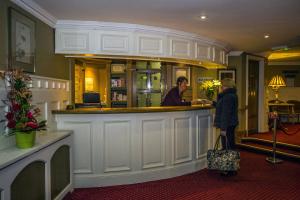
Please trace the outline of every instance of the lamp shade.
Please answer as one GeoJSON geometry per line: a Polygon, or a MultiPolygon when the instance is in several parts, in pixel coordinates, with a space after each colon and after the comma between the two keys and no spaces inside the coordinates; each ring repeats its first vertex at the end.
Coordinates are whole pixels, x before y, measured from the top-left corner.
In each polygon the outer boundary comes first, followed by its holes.
{"type": "Polygon", "coordinates": [[[269,86],[273,88],[285,87],[286,85],[285,81],[284,80],[281,76],[277,75],[275,77],[274,75],[268,85],[269,86]]]}

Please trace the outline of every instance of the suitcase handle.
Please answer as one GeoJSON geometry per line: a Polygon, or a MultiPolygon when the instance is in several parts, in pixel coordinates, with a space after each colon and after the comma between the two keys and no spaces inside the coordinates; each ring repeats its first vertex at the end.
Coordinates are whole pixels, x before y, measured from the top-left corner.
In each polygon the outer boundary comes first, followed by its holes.
{"type": "MultiPolygon", "coordinates": [[[[214,150],[217,150],[221,139],[221,135],[219,135],[214,146],[214,150]]],[[[226,140],[226,150],[228,150],[228,144],[227,135],[225,136],[226,140]]]]}

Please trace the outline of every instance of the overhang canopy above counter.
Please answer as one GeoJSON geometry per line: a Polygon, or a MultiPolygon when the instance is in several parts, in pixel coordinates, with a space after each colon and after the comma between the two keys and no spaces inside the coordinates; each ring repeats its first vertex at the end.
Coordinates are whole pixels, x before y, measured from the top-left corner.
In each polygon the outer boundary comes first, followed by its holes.
{"type": "Polygon", "coordinates": [[[67,54],[70,56],[80,56],[105,58],[122,57],[122,58],[129,57],[139,58],[143,59],[147,58],[165,60],[172,60],[200,66],[208,68],[224,68],[227,63],[227,53],[229,50],[224,43],[194,34],[170,29],[148,26],[132,24],[104,22],[84,21],[58,20],[55,27],[56,28],[55,53],[62,54],[67,54]]]}

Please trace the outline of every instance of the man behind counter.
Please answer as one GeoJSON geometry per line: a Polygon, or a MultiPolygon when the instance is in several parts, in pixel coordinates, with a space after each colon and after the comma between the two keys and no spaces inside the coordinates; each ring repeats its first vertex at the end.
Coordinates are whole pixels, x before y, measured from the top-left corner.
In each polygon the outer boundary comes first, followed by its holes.
{"type": "Polygon", "coordinates": [[[191,102],[186,102],[182,100],[183,91],[184,93],[187,89],[187,86],[188,82],[187,78],[183,76],[179,76],[181,77],[178,77],[177,82],[176,81],[177,86],[172,88],[167,94],[164,99],[162,103],[162,106],[192,106],[190,105],[195,103],[197,103],[193,101],[191,102]]]}

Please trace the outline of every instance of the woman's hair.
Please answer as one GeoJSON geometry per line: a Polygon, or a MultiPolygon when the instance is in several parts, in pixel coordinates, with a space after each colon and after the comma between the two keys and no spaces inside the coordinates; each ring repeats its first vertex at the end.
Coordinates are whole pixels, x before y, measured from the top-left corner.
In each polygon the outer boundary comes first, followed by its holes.
{"type": "Polygon", "coordinates": [[[235,82],[233,79],[229,78],[225,78],[221,80],[222,86],[229,88],[235,88],[236,87],[235,82]]]}
{"type": "Polygon", "coordinates": [[[177,78],[177,82],[176,83],[178,87],[182,82],[186,81],[187,83],[188,81],[188,79],[186,77],[182,76],[181,76],[177,78]]]}

